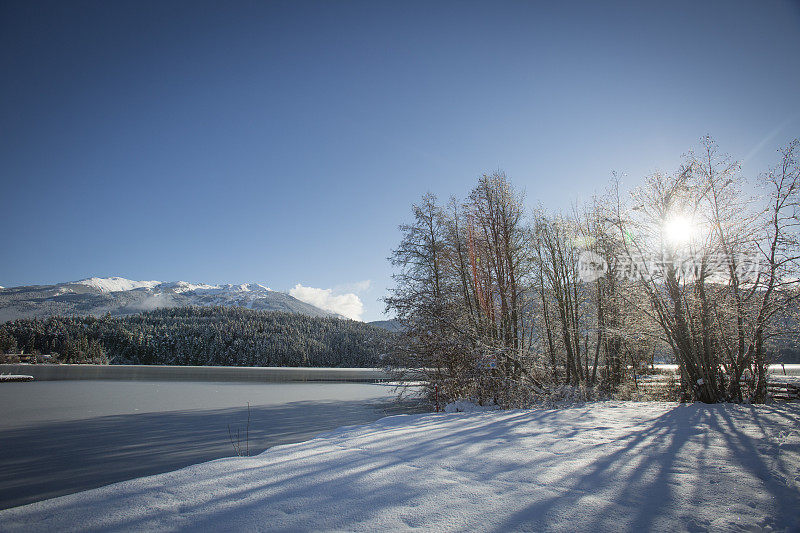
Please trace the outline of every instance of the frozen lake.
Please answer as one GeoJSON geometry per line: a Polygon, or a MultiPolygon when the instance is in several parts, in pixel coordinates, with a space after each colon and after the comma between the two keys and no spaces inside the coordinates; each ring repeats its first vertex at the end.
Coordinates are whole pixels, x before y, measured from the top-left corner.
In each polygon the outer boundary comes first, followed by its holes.
{"type": "Polygon", "coordinates": [[[0,422],[0,508],[6,508],[142,476],[165,472],[196,463],[234,455],[228,432],[229,425],[235,438],[238,429],[244,441],[249,401],[250,407],[249,449],[252,456],[272,446],[302,441],[339,426],[368,423],[384,416],[406,411],[408,407],[396,403],[394,387],[383,384],[351,383],[267,383],[159,381],[82,381],[3,383],[0,387],[0,404],[4,407],[0,422]]]}

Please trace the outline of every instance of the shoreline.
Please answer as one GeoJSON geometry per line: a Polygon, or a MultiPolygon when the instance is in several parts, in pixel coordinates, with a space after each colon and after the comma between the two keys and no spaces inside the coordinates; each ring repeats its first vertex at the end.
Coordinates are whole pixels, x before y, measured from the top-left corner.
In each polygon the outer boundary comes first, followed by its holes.
{"type": "Polygon", "coordinates": [[[374,383],[390,381],[390,375],[382,369],[372,368],[279,367],[188,366],[154,365],[102,365],[80,364],[19,364],[0,364],[0,374],[22,374],[31,375],[37,381],[84,380],[176,381],[287,382],[343,382],[374,383]]]}

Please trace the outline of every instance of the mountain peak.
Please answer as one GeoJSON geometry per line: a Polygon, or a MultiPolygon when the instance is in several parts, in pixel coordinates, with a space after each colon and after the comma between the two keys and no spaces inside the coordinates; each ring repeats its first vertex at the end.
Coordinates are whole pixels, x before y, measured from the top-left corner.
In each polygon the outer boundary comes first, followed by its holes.
{"type": "Polygon", "coordinates": [[[176,293],[193,292],[201,294],[219,293],[223,292],[232,293],[242,293],[253,292],[257,293],[274,292],[271,288],[258,283],[224,284],[215,285],[203,283],[192,283],[185,281],[164,282],[155,280],[138,281],[116,276],[106,278],[92,277],[69,283],[64,285],[81,285],[93,288],[105,293],[122,292],[140,289],[156,289],[162,291],[171,291],[176,293]]]}
{"type": "Polygon", "coordinates": [[[105,278],[93,277],[70,283],[71,284],[78,284],[88,286],[99,290],[102,292],[119,292],[132,290],[140,288],[152,288],[162,283],[161,281],[152,280],[150,281],[137,281],[119,277],[113,277],[105,278]]]}

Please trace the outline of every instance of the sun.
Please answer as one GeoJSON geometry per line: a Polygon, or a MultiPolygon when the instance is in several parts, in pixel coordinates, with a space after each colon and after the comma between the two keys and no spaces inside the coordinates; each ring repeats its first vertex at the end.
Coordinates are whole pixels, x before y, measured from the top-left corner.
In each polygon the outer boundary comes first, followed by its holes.
{"type": "Polygon", "coordinates": [[[675,215],[666,220],[663,226],[663,237],[666,242],[674,246],[678,246],[688,244],[692,239],[696,231],[696,226],[690,217],[683,215],[675,215]]]}

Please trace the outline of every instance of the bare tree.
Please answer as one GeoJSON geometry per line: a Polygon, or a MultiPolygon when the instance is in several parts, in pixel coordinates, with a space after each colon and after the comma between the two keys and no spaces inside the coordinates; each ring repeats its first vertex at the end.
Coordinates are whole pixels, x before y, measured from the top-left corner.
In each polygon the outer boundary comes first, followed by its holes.
{"type": "Polygon", "coordinates": [[[426,384],[430,396],[442,402],[466,397],[505,406],[520,406],[541,394],[564,389],[613,393],[653,362],[656,352],[671,351],[679,366],[681,399],[705,401],[763,401],[766,397],[766,368],[771,341],[786,333],[781,327],[800,294],[798,285],[800,168],[797,159],[798,141],[781,150],[781,162],[760,179],[766,190],[765,198],[749,198],[739,164],[718,151],[711,137],[703,138],[698,152],[690,152],[676,174],[653,174],[623,202],[618,179],[609,194],[568,215],[534,212],[532,224],[525,223],[523,199],[501,172],[481,176],[464,203],[452,199],[444,210],[430,194],[412,208],[413,222],[400,227],[404,237],[390,259],[399,270],[394,277],[396,286],[385,302],[406,327],[398,352],[397,366],[410,370],[426,384]],[[585,277],[584,262],[598,267],[597,275],[585,277]]]}
{"type": "Polygon", "coordinates": [[[797,232],[800,227],[800,207],[798,203],[800,192],[800,163],[798,159],[800,140],[796,139],[780,150],[781,158],[777,166],[769,170],[760,180],[767,190],[768,205],[765,211],[764,237],[756,243],[767,265],[755,286],[761,291],[752,327],[753,333],[748,351],[752,354],[756,374],[755,401],[763,401],[766,396],[766,363],[765,345],[769,336],[785,333],[777,322],[780,314],[795,305],[798,299],[798,269],[800,257],[800,239],[797,232]]]}
{"type": "Polygon", "coordinates": [[[778,310],[775,287],[783,283],[780,278],[797,257],[790,251],[797,242],[790,237],[796,205],[791,148],[784,151],[784,161],[779,171],[772,171],[765,180],[771,187],[770,205],[761,210],[753,209],[754,201],[743,196],[739,163],[719,154],[712,138],[706,137],[701,141],[702,151],[690,153],[686,164],[674,176],[654,175],[632,194],[634,205],[628,210],[618,209],[615,220],[624,244],[625,258],[648,297],[651,316],[657,321],[679,364],[683,392],[686,399],[697,399],[705,402],[742,401],[741,378],[749,370],[756,379],[748,399],[763,402],[766,392],[766,361],[764,355],[764,339],[768,323],[778,310]],[[765,259],[766,270],[753,269],[758,250],[765,259]]]}

